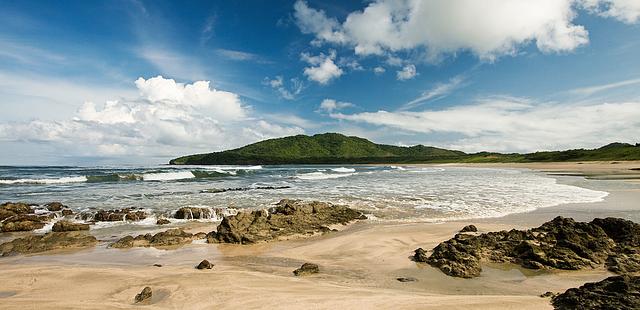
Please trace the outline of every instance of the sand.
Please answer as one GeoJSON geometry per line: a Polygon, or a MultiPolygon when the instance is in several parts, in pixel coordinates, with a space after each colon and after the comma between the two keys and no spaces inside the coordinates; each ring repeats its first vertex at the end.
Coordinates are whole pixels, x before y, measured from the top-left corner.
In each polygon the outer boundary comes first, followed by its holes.
{"type": "MultiPolygon", "coordinates": [[[[340,231],[326,235],[267,244],[247,245],[212,245],[196,242],[171,251],[142,248],[127,250],[107,249],[105,241],[94,248],[6,258],[0,258],[0,309],[129,309],[139,307],[153,309],[444,309],[552,309],[548,298],[538,297],[547,291],[558,292],[590,282],[602,280],[611,274],[604,270],[568,271],[534,271],[503,264],[484,266],[482,276],[472,279],[452,278],[429,266],[414,263],[409,258],[417,247],[428,249],[450,238],[465,225],[474,224],[483,232],[514,228],[525,229],[540,225],[558,215],[574,217],[579,220],[590,220],[595,217],[616,216],[632,219],[640,218],[640,192],[636,189],[611,190],[603,202],[592,204],[568,204],[500,218],[440,223],[417,223],[395,224],[366,221],[338,227],[340,231]],[[320,273],[314,276],[296,277],[292,273],[306,261],[320,265],[320,273]],[[134,304],[134,298],[147,285],[155,292],[150,304],[134,304]],[[212,270],[198,270],[194,267],[205,258],[216,265],[212,270]],[[413,277],[419,281],[399,282],[398,277],[413,277]]],[[[475,164],[474,167],[513,167],[573,174],[577,173],[602,179],[619,178],[635,183],[640,175],[637,171],[627,169],[640,167],[640,162],[627,163],[539,164],[475,164]]],[[[215,227],[196,227],[192,231],[211,231],[215,227]]]]}

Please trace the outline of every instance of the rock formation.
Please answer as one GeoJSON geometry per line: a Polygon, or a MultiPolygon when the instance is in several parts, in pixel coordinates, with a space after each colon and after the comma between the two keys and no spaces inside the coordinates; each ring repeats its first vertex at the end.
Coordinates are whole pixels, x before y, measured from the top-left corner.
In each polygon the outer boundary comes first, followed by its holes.
{"type": "Polygon", "coordinates": [[[212,269],[215,265],[211,263],[207,260],[204,260],[199,263],[199,265],[195,268],[200,269],[212,269]]]}
{"type": "Polygon", "coordinates": [[[416,249],[413,259],[418,262],[425,262],[440,269],[447,274],[455,277],[472,278],[481,274],[481,261],[516,263],[524,267],[533,269],[552,268],[571,270],[594,268],[604,265],[610,271],[619,273],[640,271],[640,225],[630,221],[616,218],[596,219],[589,223],[576,222],[570,218],[557,217],[537,228],[524,231],[516,230],[485,233],[479,236],[459,233],[453,238],[436,246],[430,256],[422,249],[416,249]]]}
{"type": "Polygon", "coordinates": [[[0,232],[29,231],[43,228],[47,222],[67,212],[73,212],[68,207],[58,202],[56,202],[45,205],[46,209],[42,209],[43,212],[36,214],[34,207],[36,208],[40,206],[36,204],[28,204],[21,202],[15,203],[7,202],[7,203],[0,205],[0,232]]]}
{"type": "Polygon", "coordinates": [[[74,231],[89,230],[90,228],[90,224],[75,223],[67,221],[57,221],[53,226],[51,230],[55,232],[74,231]]]}
{"type": "Polygon", "coordinates": [[[108,245],[108,247],[113,248],[127,249],[135,246],[142,247],[163,247],[180,245],[190,243],[194,240],[207,238],[205,233],[192,234],[179,229],[171,229],[169,230],[152,235],[148,233],[144,235],[139,235],[136,237],[128,236],[124,237],[119,240],[108,245]]]}
{"type": "Polygon", "coordinates": [[[43,235],[35,235],[22,238],[18,238],[0,245],[0,252],[3,252],[3,256],[20,253],[34,253],[57,249],[82,247],[95,245],[98,241],[94,236],[72,231],[70,232],[50,232],[43,235]]]}
{"type": "Polygon", "coordinates": [[[148,301],[152,298],[152,291],[150,287],[148,286],[141,291],[141,293],[137,294],[134,299],[136,303],[138,303],[148,301]]]}
{"type": "Polygon", "coordinates": [[[602,281],[594,283],[587,283],[580,287],[568,289],[565,293],[560,294],[552,298],[552,303],[555,309],[560,310],[585,310],[598,309],[615,310],[624,309],[640,309],[640,276],[633,276],[624,275],[618,276],[610,277],[602,281]]]}
{"type": "Polygon", "coordinates": [[[319,266],[317,264],[309,263],[304,263],[300,268],[295,270],[293,273],[297,276],[305,276],[309,275],[318,274],[319,270],[319,266]]]}
{"type": "Polygon", "coordinates": [[[311,235],[317,233],[331,231],[325,226],[336,224],[346,224],[357,219],[367,219],[362,213],[356,210],[343,206],[319,202],[306,203],[284,199],[278,203],[276,207],[268,211],[264,210],[249,212],[241,212],[232,216],[225,217],[217,228],[217,231],[209,234],[208,243],[218,242],[223,243],[242,243],[246,244],[260,242],[270,241],[294,235],[311,235]]]}

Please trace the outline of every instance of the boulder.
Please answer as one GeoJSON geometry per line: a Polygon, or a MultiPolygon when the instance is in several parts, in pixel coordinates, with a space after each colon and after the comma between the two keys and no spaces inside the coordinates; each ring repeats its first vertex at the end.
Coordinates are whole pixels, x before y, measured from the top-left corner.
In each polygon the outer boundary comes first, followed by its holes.
{"type": "Polygon", "coordinates": [[[57,221],[53,226],[51,230],[55,232],[74,231],[89,230],[90,228],[90,224],[75,223],[67,221],[57,221]]]}
{"type": "Polygon", "coordinates": [[[224,243],[241,243],[246,244],[271,241],[297,235],[310,235],[329,232],[326,226],[336,224],[346,224],[354,220],[367,218],[361,212],[344,206],[318,202],[305,203],[300,201],[285,200],[279,202],[276,207],[269,210],[261,210],[250,212],[241,212],[235,215],[225,217],[217,228],[217,231],[209,234],[208,242],[213,243],[217,242],[224,243]]]}
{"type": "Polygon", "coordinates": [[[64,209],[68,209],[68,206],[66,206],[59,202],[53,202],[51,203],[45,204],[45,208],[46,207],[48,211],[61,211],[64,209]]]}
{"type": "Polygon", "coordinates": [[[464,227],[463,227],[461,231],[459,232],[476,232],[478,231],[476,226],[474,225],[468,225],[464,227]]]}
{"type": "Polygon", "coordinates": [[[190,243],[194,240],[202,239],[206,238],[207,235],[203,233],[193,234],[186,232],[181,229],[171,229],[166,231],[157,233],[156,235],[147,234],[143,235],[139,235],[136,237],[128,236],[124,237],[119,240],[108,245],[108,247],[124,249],[131,248],[135,246],[142,247],[163,247],[180,245],[190,243]]]}
{"type": "Polygon", "coordinates": [[[215,265],[211,263],[207,260],[204,260],[200,262],[200,264],[195,268],[200,269],[212,269],[215,265]]]}
{"type": "Polygon", "coordinates": [[[159,225],[166,225],[172,223],[167,219],[158,219],[156,224],[159,225]]]}
{"type": "Polygon", "coordinates": [[[555,309],[560,310],[579,309],[577,310],[598,309],[640,309],[640,276],[633,276],[623,275],[606,278],[602,281],[593,283],[587,283],[578,288],[573,288],[569,289],[563,293],[552,297],[552,303],[555,309]]]}
{"type": "Polygon", "coordinates": [[[127,208],[120,210],[100,210],[93,215],[93,220],[96,221],[136,221],[145,219],[146,215],[144,211],[140,210],[133,210],[129,208],[127,208]]]}
{"type": "Polygon", "coordinates": [[[83,247],[96,245],[98,241],[94,236],[71,231],[72,232],[50,232],[43,235],[35,235],[22,238],[18,238],[0,245],[0,251],[3,252],[3,256],[20,253],[34,253],[57,249],[83,247]]]}
{"type": "Polygon", "coordinates": [[[134,299],[136,303],[144,302],[150,300],[152,297],[152,291],[150,287],[148,286],[141,291],[141,293],[137,294],[134,299]]]}
{"type": "Polygon", "coordinates": [[[207,208],[191,207],[181,207],[176,213],[174,217],[177,219],[207,219],[211,218],[213,214],[212,210],[207,208]]]}
{"type": "Polygon", "coordinates": [[[526,268],[539,269],[557,269],[574,270],[604,266],[610,271],[620,273],[640,271],[640,225],[630,221],[615,218],[595,219],[589,223],[576,222],[570,218],[557,217],[537,228],[524,231],[516,230],[485,233],[481,235],[458,234],[453,238],[440,244],[433,249],[433,253],[428,258],[425,250],[418,249],[413,257],[415,261],[428,263],[433,266],[439,268],[448,275],[467,278],[481,275],[481,261],[516,263],[526,268]]]}
{"type": "Polygon", "coordinates": [[[318,274],[319,270],[319,268],[317,264],[309,263],[304,263],[300,268],[295,270],[293,273],[297,276],[305,276],[309,275],[318,274]]]}
{"type": "Polygon", "coordinates": [[[53,214],[48,214],[36,215],[34,209],[33,211],[32,206],[39,206],[32,204],[28,204],[21,202],[15,203],[7,202],[7,203],[0,205],[0,232],[29,231],[43,228],[46,222],[56,216],[53,214]]]}

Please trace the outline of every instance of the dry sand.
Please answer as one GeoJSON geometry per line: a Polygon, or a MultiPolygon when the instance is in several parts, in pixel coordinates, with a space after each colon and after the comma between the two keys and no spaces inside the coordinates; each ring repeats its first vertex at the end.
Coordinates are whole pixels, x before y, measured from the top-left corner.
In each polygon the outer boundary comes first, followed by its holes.
{"type": "MultiPolygon", "coordinates": [[[[297,240],[255,245],[212,245],[196,242],[172,251],[141,248],[127,250],[107,249],[105,242],[93,248],[70,252],[60,252],[0,259],[0,309],[128,309],[141,307],[151,309],[484,309],[551,309],[548,298],[537,297],[547,291],[558,292],[590,282],[602,280],[611,274],[603,270],[573,271],[534,271],[503,264],[483,266],[483,275],[474,279],[450,278],[434,268],[412,262],[409,258],[417,247],[429,249],[452,236],[465,225],[474,224],[483,232],[515,228],[524,229],[536,226],[558,215],[572,216],[582,221],[611,214],[629,218],[637,217],[640,209],[640,192],[636,190],[613,191],[602,203],[564,205],[501,218],[457,222],[393,224],[362,222],[340,228],[340,232],[297,240]],[[320,272],[317,276],[295,277],[292,272],[306,261],[320,265],[320,272]],[[155,292],[150,305],[134,305],[134,298],[147,285],[155,292]],[[217,265],[212,270],[198,270],[194,268],[204,258],[217,265]],[[412,277],[420,280],[415,282],[398,282],[398,277],[412,277]]],[[[511,167],[560,172],[578,173],[605,178],[625,175],[626,180],[640,175],[637,171],[627,169],[640,167],[640,162],[629,163],[537,164],[473,164],[474,167],[511,167]]],[[[214,227],[198,227],[200,231],[211,231],[214,227]]]]}

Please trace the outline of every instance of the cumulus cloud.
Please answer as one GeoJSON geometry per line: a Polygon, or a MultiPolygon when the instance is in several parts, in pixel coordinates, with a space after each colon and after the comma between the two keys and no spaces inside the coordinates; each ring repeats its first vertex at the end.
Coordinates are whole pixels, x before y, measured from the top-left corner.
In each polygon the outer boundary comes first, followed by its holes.
{"type": "Polygon", "coordinates": [[[198,81],[192,84],[184,84],[159,76],[147,79],[140,78],[135,83],[139,91],[139,97],[133,100],[107,101],[102,109],[92,102],[87,102],[78,110],[73,118],[65,121],[55,121],[38,119],[28,122],[0,123],[0,141],[18,141],[34,143],[53,143],[62,150],[74,156],[97,156],[128,155],[151,156],[155,155],[168,156],[182,155],[186,152],[203,151],[212,151],[240,146],[264,138],[277,137],[305,131],[298,126],[282,126],[261,120],[251,120],[248,116],[251,110],[249,106],[245,106],[237,94],[213,89],[209,85],[209,81],[198,81]]]}
{"type": "Polygon", "coordinates": [[[374,73],[377,75],[382,75],[386,70],[382,67],[377,67],[374,69],[374,73]]]}
{"type": "Polygon", "coordinates": [[[304,69],[304,73],[308,78],[310,80],[318,82],[321,84],[328,84],[332,80],[341,76],[345,72],[334,63],[334,59],[336,58],[336,51],[332,50],[328,56],[322,53],[317,56],[312,56],[308,53],[301,53],[301,60],[309,63],[312,67],[308,67],[304,69]]]}
{"type": "Polygon", "coordinates": [[[465,151],[477,151],[486,150],[499,151],[504,150],[531,151],[569,147],[599,146],[614,141],[635,141],[637,137],[637,121],[640,117],[640,102],[608,103],[586,106],[578,106],[543,104],[537,104],[528,99],[508,97],[489,98],[481,100],[475,105],[459,106],[437,111],[410,112],[406,111],[392,112],[382,111],[348,115],[340,113],[331,113],[333,118],[396,128],[409,132],[424,133],[446,133],[462,135],[462,139],[448,146],[465,151]]]}
{"type": "Polygon", "coordinates": [[[355,105],[351,103],[345,102],[336,102],[335,100],[331,99],[327,99],[323,100],[318,111],[316,112],[325,111],[331,113],[335,110],[340,110],[346,107],[354,107],[355,105]]]}
{"type": "Polygon", "coordinates": [[[400,80],[404,80],[411,79],[417,76],[419,74],[416,72],[416,68],[415,65],[407,65],[401,71],[397,71],[397,79],[400,80]]]}
{"type": "Polygon", "coordinates": [[[578,0],[578,3],[582,4],[583,8],[604,17],[613,18],[629,24],[636,23],[640,20],[640,2],[635,0],[578,0]]]}
{"type": "MultiPolygon", "coordinates": [[[[335,18],[326,16],[324,11],[311,8],[303,1],[299,1],[294,4],[296,23],[303,33],[315,35],[314,45],[329,43],[349,46],[357,55],[392,55],[398,51],[425,50],[425,61],[438,62],[444,54],[460,51],[469,51],[486,61],[492,61],[502,56],[516,54],[518,47],[523,46],[535,41],[538,49],[546,53],[572,51],[588,42],[588,31],[582,26],[571,23],[577,14],[572,6],[575,0],[524,0],[520,1],[502,0],[477,1],[473,0],[428,1],[416,0],[377,0],[372,2],[362,11],[356,11],[349,14],[342,24],[335,18]]],[[[629,7],[620,4],[610,8],[618,8],[629,7]]],[[[597,0],[584,0],[591,3],[597,0]]],[[[624,0],[612,1],[622,3],[624,0]]]]}

